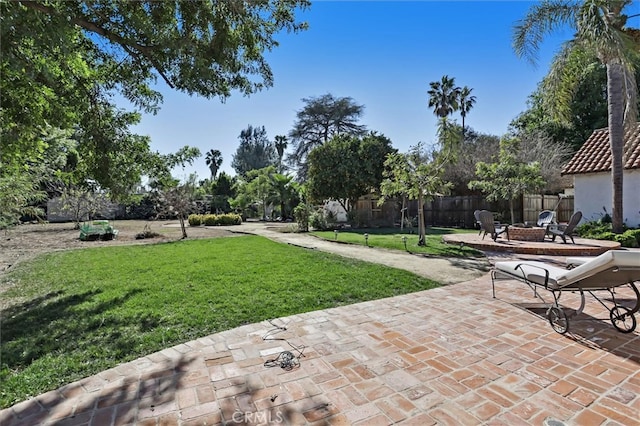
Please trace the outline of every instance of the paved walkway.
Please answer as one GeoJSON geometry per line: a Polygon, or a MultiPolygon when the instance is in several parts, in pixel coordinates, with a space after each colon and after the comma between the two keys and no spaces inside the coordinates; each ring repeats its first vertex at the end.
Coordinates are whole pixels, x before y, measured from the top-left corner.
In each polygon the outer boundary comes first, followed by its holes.
{"type": "MultiPolygon", "coordinates": [[[[489,274],[484,273],[478,278],[428,291],[266,321],[215,334],[158,352],[47,393],[0,412],[0,425],[210,425],[214,424],[363,425],[475,425],[479,424],[532,425],[637,425],[640,414],[640,332],[621,334],[602,318],[609,315],[600,305],[590,300],[585,311],[586,321],[573,321],[568,335],[557,335],[541,315],[545,313],[527,287],[509,280],[497,281],[497,299],[492,299],[489,274]],[[294,364],[291,370],[274,365],[283,360],[294,364]],[[294,359],[281,355],[286,350],[294,359]]],[[[564,306],[576,306],[577,298],[562,295],[564,306]]],[[[405,262],[415,262],[417,257],[403,253],[405,262]]]]}

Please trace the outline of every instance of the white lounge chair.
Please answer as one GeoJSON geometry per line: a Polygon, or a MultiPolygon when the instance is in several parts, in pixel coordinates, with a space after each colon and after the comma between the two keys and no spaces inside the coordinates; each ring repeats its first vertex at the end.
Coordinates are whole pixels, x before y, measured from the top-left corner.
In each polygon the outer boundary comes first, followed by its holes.
{"type": "Polygon", "coordinates": [[[615,328],[624,333],[631,333],[636,328],[636,320],[634,315],[640,308],[640,293],[634,281],[640,281],[640,251],[613,250],[588,260],[580,258],[569,258],[567,264],[570,269],[562,268],[538,261],[510,261],[496,262],[491,274],[493,295],[495,299],[495,280],[500,276],[518,280],[530,286],[534,291],[534,295],[546,303],[536,290],[540,287],[551,292],[554,298],[554,303],[550,305],[547,311],[548,320],[556,331],[562,334],[567,332],[569,327],[569,320],[559,304],[559,300],[562,292],[579,292],[581,296],[581,307],[576,311],[576,315],[581,313],[585,305],[585,293],[589,293],[604,306],[607,307],[595,293],[597,291],[608,291],[614,305],[610,310],[610,319],[615,328]],[[616,303],[613,288],[629,285],[636,297],[635,306],[631,309],[616,303]]]}

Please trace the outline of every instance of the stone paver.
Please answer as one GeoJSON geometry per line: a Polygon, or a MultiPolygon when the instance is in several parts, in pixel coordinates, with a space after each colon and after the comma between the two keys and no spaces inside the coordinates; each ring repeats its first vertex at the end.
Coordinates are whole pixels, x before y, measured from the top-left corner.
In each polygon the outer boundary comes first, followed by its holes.
{"type": "MultiPolygon", "coordinates": [[[[496,281],[496,299],[491,297],[491,278],[486,272],[480,278],[427,291],[380,300],[285,317],[233,329],[160,351],[15,405],[0,412],[1,426],[28,425],[209,425],[214,424],[361,425],[466,425],[489,424],[639,425],[640,411],[640,330],[625,335],[616,331],[608,320],[608,311],[590,299],[581,320],[571,322],[569,334],[557,335],[543,316],[544,310],[529,288],[512,280],[496,281]],[[291,370],[267,364],[271,360],[281,360],[283,350],[301,356],[291,370]],[[276,333],[275,324],[287,329],[276,333]]],[[[578,307],[578,297],[571,294],[562,295],[563,306],[578,307]]],[[[615,296],[621,300],[632,297],[631,291],[621,290],[615,296]]]]}

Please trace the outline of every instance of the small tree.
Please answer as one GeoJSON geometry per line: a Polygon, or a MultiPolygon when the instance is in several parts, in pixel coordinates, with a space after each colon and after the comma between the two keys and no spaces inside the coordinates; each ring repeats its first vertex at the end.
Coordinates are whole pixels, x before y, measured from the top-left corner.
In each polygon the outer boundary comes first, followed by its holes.
{"type": "Polygon", "coordinates": [[[165,215],[177,217],[180,223],[183,239],[189,238],[188,237],[186,229],[185,220],[194,209],[195,207],[193,200],[194,188],[191,183],[187,183],[165,189],[160,192],[160,202],[158,208],[158,215],[165,215]]]}
{"type": "Polygon", "coordinates": [[[60,197],[61,205],[61,211],[71,216],[74,223],[74,229],[79,229],[81,220],[92,220],[98,212],[102,211],[108,205],[109,201],[107,194],[96,192],[88,188],[83,188],[72,186],[65,186],[60,197]]]}
{"type": "Polygon", "coordinates": [[[501,199],[509,200],[511,223],[515,222],[513,202],[515,198],[529,192],[535,192],[544,186],[545,182],[541,175],[540,165],[537,161],[529,164],[517,160],[517,154],[519,142],[515,139],[503,139],[500,143],[500,150],[498,162],[492,163],[479,162],[476,166],[476,173],[479,179],[469,182],[469,189],[477,189],[487,194],[487,200],[494,201],[501,199]]]}
{"type": "Polygon", "coordinates": [[[393,153],[388,155],[384,164],[385,166],[384,179],[380,187],[382,195],[379,201],[380,205],[389,197],[404,194],[411,200],[418,200],[418,217],[419,237],[418,246],[426,246],[426,235],[424,215],[424,205],[425,201],[431,200],[434,196],[448,192],[450,185],[442,180],[443,167],[441,162],[436,161],[425,151],[422,142],[415,146],[411,147],[407,154],[393,153]]]}

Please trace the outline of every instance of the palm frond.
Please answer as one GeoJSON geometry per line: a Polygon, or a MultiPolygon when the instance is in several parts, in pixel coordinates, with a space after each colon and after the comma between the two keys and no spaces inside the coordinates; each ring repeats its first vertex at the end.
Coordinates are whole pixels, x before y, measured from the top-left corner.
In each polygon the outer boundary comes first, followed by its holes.
{"type": "Polygon", "coordinates": [[[523,57],[533,64],[537,63],[539,48],[545,36],[560,27],[569,25],[573,26],[578,8],[578,3],[574,0],[546,0],[531,7],[524,19],[518,21],[513,30],[512,43],[515,52],[518,57],[523,57]]]}
{"type": "Polygon", "coordinates": [[[555,121],[566,123],[570,121],[571,107],[571,101],[574,97],[579,86],[583,78],[585,71],[598,62],[594,52],[590,50],[577,40],[570,40],[564,44],[553,60],[549,72],[542,82],[543,89],[548,95],[544,106],[555,121]]]}

